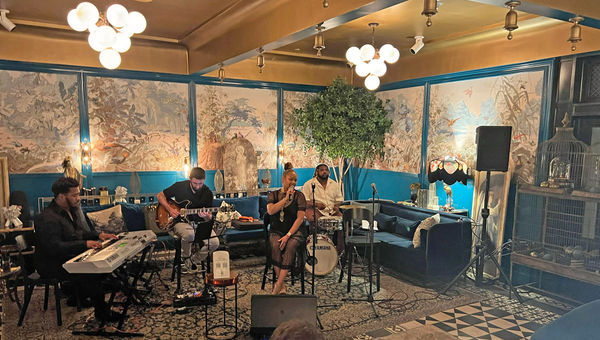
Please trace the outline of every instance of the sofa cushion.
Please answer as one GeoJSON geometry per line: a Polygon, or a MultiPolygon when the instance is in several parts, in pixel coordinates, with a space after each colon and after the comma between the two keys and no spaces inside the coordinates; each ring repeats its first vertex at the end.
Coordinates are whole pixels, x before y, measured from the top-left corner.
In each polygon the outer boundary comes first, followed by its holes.
{"type": "Polygon", "coordinates": [[[106,209],[93,212],[88,212],[87,215],[91,222],[96,232],[101,233],[103,232],[108,233],[117,234],[125,231],[125,225],[120,205],[116,205],[106,209]]]}
{"type": "Polygon", "coordinates": [[[375,215],[374,219],[377,223],[378,229],[381,231],[391,232],[395,232],[396,218],[395,216],[385,215],[387,214],[378,213],[380,214],[375,215]]]}
{"type": "Polygon", "coordinates": [[[138,204],[119,203],[126,228],[129,231],[137,231],[144,230],[146,225],[144,212],[143,210],[143,206],[138,204]]]}
{"type": "Polygon", "coordinates": [[[432,216],[427,218],[420,223],[417,228],[413,237],[413,244],[415,248],[419,248],[421,244],[421,230],[428,230],[432,227],[440,222],[440,214],[436,214],[432,216]]]}
{"type": "Polygon", "coordinates": [[[412,239],[417,228],[421,221],[410,220],[405,218],[400,217],[396,217],[396,223],[395,228],[393,232],[394,232],[409,239],[412,239]]]}
{"type": "Polygon", "coordinates": [[[259,218],[259,200],[258,196],[248,196],[250,197],[217,199],[213,200],[213,206],[220,206],[221,202],[225,201],[230,204],[233,204],[236,211],[238,211],[241,215],[246,216],[250,216],[254,218],[259,218]]]}
{"type": "Polygon", "coordinates": [[[266,195],[260,195],[259,198],[259,216],[262,218],[265,214],[267,211],[267,206],[268,200],[266,195]]]}

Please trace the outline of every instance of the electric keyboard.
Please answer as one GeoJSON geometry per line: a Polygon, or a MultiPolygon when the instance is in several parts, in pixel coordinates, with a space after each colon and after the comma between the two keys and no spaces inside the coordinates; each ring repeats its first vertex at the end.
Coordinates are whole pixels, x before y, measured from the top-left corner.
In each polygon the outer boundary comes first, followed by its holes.
{"type": "Polygon", "coordinates": [[[105,240],[102,244],[102,249],[89,249],[64,263],[63,268],[70,273],[78,273],[93,274],[110,273],[123,264],[126,260],[131,258],[140,252],[150,243],[156,239],[156,234],[150,230],[145,230],[141,231],[125,232],[119,234],[117,240],[105,240]]]}

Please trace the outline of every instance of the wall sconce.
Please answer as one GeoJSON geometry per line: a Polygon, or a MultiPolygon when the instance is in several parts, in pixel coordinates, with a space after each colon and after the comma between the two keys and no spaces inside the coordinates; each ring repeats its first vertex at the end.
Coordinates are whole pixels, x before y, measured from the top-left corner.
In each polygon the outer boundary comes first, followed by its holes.
{"type": "Polygon", "coordinates": [[[321,51],[326,48],[325,47],[324,38],[322,32],[323,27],[321,22],[320,24],[318,24],[316,28],[318,32],[315,36],[314,44],[313,48],[317,50],[317,54],[315,54],[319,57],[323,55],[321,51]]]}
{"type": "Polygon", "coordinates": [[[86,137],[83,142],[81,144],[81,156],[82,164],[85,166],[89,166],[91,162],[91,146],[86,137]]]}
{"type": "Polygon", "coordinates": [[[432,25],[431,16],[435,15],[437,12],[437,0],[424,0],[424,8],[421,14],[426,16],[427,17],[426,26],[429,27],[432,25]]]}
{"type": "Polygon", "coordinates": [[[579,16],[575,16],[577,17],[570,18],[569,21],[573,23],[573,25],[570,30],[570,36],[568,40],[566,40],[572,44],[571,49],[572,52],[576,51],[576,43],[577,43],[582,40],[581,33],[581,27],[578,23],[584,20],[584,18],[579,16]]]}
{"type": "Polygon", "coordinates": [[[218,72],[218,77],[220,81],[221,85],[223,83],[225,76],[225,71],[223,67],[223,63],[220,63],[219,66],[220,66],[218,72]]]}
{"type": "Polygon", "coordinates": [[[187,178],[189,177],[190,168],[189,161],[189,157],[185,156],[187,157],[184,157],[184,163],[183,167],[184,177],[187,178]]]}
{"type": "Polygon", "coordinates": [[[257,65],[259,69],[259,73],[262,73],[263,68],[265,65],[265,61],[264,56],[263,54],[264,50],[261,46],[258,51],[259,53],[259,55],[257,57],[257,65]]]}
{"type": "Polygon", "coordinates": [[[518,27],[517,23],[518,19],[518,15],[516,11],[513,11],[515,7],[521,4],[521,2],[519,1],[509,1],[504,4],[508,7],[509,7],[509,12],[506,14],[505,18],[505,22],[504,29],[508,31],[509,31],[507,38],[508,40],[512,40],[513,36],[512,35],[512,31],[517,29],[518,27]]]}
{"type": "Polygon", "coordinates": [[[328,8],[329,6],[328,0],[323,0],[323,6],[324,8],[328,8]]]}

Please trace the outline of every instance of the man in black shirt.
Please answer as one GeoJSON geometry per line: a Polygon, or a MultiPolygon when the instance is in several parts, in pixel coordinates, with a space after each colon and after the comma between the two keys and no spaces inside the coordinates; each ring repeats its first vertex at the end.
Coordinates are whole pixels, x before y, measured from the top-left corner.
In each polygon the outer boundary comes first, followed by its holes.
{"type": "Polygon", "coordinates": [[[80,201],[79,188],[79,182],[73,178],[61,177],[53,183],[52,188],[55,198],[35,220],[36,251],[34,256],[37,270],[41,277],[54,278],[71,282],[78,286],[80,295],[91,297],[95,310],[96,318],[106,321],[116,320],[117,316],[108,309],[104,299],[104,292],[100,283],[104,277],[99,275],[87,275],[69,274],[63,269],[62,264],[90,248],[97,249],[101,248],[103,244],[97,240],[116,239],[115,234],[99,233],[85,228],[77,213],[80,201]]]}
{"type": "MultiPolygon", "coordinates": [[[[191,209],[207,207],[212,207],[213,201],[213,195],[210,189],[204,185],[206,175],[204,170],[199,167],[195,167],[190,172],[188,180],[177,182],[165,189],[157,195],[158,200],[161,205],[169,211],[171,217],[176,218],[180,216],[180,211],[172,207],[168,204],[168,199],[171,199],[180,205],[180,208],[186,208],[191,209]]],[[[181,238],[182,257],[183,263],[182,272],[189,272],[194,271],[197,267],[191,257],[192,246],[195,236],[194,228],[186,221],[180,218],[175,224],[173,228],[174,233],[181,238]]],[[[219,245],[219,240],[215,236],[214,231],[211,231],[211,237],[206,244],[202,247],[196,260],[201,260],[205,258],[209,250],[212,251],[217,249],[219,245]]],[[[196,215],[187,216],[188,220],[199,223],[197,228],[211,228],[210,223],[203,223],[211,220],[213,215],[209,212],[196,215]]]]}

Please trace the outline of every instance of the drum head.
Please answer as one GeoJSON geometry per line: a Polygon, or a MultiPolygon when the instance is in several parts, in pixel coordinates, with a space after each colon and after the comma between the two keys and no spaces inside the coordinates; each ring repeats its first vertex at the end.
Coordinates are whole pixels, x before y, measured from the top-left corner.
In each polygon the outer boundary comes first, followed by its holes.
{"type": "MultiPolygon", "coordinates": [[[[314,273],[318,276],[323,276],[331,273],[336,266],[337,265],[338,255],[336,248],[332,241],[326,235],[318,234],[316,242],[315,266],[314,273]]],[[[306,246],[309,257],[313,257],[313,235],[309,235],[306,246]]],[[[307,271],[312,272],[313,269],[311,264],[306,263],[305,267],[307,271]]]]}

